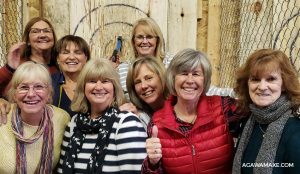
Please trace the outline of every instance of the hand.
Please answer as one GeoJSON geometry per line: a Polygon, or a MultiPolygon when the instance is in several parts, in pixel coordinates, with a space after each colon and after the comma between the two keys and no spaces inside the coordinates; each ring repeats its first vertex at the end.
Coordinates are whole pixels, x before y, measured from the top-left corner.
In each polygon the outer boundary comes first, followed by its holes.
{"type": "Polygon", "coordinates": [[[7,59],[7,63],[11,68],[16,69],[17,69],[20,64],[20,50],[22,46],[26,44],[26,42],[21,42],[16,44],[15,44],[10,48],[7,59]]]}
{"type": "Polygon", "coordinates": [[[131,112],[135,114],[139,117],[140,117],[140,116],[135,106],[131,103],[126,103],[122,105],[119,107],[120,112],[121,111],[126,111],[131,112]]]}
{"type": "Polygon", "coordinates": [[[146,149],[148,156],[150,164],[151,171],[153,168],[154,170],[158,168],[158,163],[162,157],[161,145],[160,140],[161,139],[157,138],[158,133],[158,129],[156,125],[154,125],[152,129],[152,138],[148,138],[146,141],[146,149]]]}
{"type": "Polygon", "coordinates": [[[7,101],[1,98],[0,99],[0,126],[2,123],[6,124],[7,120],[7,114],[9,113],[10,109],[10,103],[7,101]]]}
{"type": "Polygon", "coordinates": [[[119,57],[118,53],[116,56],[116,62],[113,62],[112,60],[112,56],[107,57],[108,61],[109,59],[113,64],[116,69],[120,64],[119,57]]]}

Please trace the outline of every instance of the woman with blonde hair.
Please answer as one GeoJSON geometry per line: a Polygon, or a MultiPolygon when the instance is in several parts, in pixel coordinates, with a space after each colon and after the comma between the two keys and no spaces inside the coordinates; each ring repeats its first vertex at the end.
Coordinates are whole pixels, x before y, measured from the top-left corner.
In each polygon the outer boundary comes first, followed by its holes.
{"type": "Polygon", "coordinates": [[[132,173],[140,173],[142,161],[146,154],[145,147],[146,133],[142,125],[137,116],[132,113],[125,111],[120,112],[118,106],[124,104],[126,100],[120,83],[118,74],[109,60],[100,58],[93,58],[86,64],[79,75],[74,97],[71,105],[71,109],[79,113],[74,116],[66,129],[61,155],[60,164],[58,170],[59,173],[119,173],[123,172],[132,173]]]}
{"type": "MultiPolygon", "coordinates": [[[[127,75],[131,64],[134,60],[140,57],[144,57],[150,55],[156,58],[156,59],[164,64],[165,68],[168,68],[169,65],[174,56],[169,53],[165,54],[163,51],[164,41],[162,33],[159,27],[155,21],[149,17],[145,18],[142,18],[138,20],[133,24],[133,28],[131,34],[131,40],[130,44],[133,55],[129,59],[122,63],[117,67],[118,73],[120,77],[121,84],[127,98],[129,101],[129,97],[127,93],[126,82],[127,75]]],[[[232,89],[226,88],[218,88],[211,85],[209,91],[207,91],[207,95],[213,95],[232,96],[233,94],[232,89]]]]}
{"type": "Polygon", "coordinates": [[[132,103],[137,109],[140,115],[140,119],[143,124],[145,129],[147,129],[148,122],[154,113],[163,107],[164,103],[169,96],[169,91],[165,83],[165,76],[166,70],[162,63],[152,56],[148,55],[148,56],[136,59],[132,63],[129,69],[127,78],[126,83],[127,89],[130,99],[132,103]]]}
{"type": "Polygon", "coordinates": [[[30,62],[26,62],[19,66],[13,76],[10,87],[8,91],[8,100],[12,103],[10,111],[8,115],[8,120],[7,124],[0,127],[0,164],[0,173],[29,173],[50,174],[58,162],[64,130],[71,117],[64,111],[48,104],[52,102],[52,91],[51,80],[49,72],[43,65],[30,62]]]}

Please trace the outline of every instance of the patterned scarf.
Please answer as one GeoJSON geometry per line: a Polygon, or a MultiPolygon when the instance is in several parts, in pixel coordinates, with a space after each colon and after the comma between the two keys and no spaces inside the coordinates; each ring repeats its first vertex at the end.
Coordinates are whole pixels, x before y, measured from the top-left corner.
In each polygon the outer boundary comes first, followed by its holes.
{"type": "MultiPolygon", "coordinates": [[[[262,109],[253,104],[250,104],[250,109],[252,113],[251,117],[248,120],[246,124],[242,133],[238,147],[234,158],[232,174],[237,174],[241,173],[241,169],[243,156],[245,149],[246,149],[252,133],[255,122],[257,122],[260,124],[268,124],[268,127],[266,131],[265,136],[262,143],[257,156],[255,163],[274,163],[277,150],[283,129],[292,112],[291,105],[290,101],[286,97],[285,95],[281,95],[274,103],[262,109]]],[[[261,174],[259,173],[267,174],[271,174],[273,169],[272,167],[256,167],[252,170],[254,174],[261,174]]]]}
{"type": "Polygon", "coordinates": [[[98,133],[97,142],[89,160],[91,161],[87,164],[87,168],[86,173],[95,173],[99,174],[102,173],[102,168],[107,149],[108,144],[109,142],[109,138],[113,124],[116,118],[119,113],[119,110],[112,107],[107,109],[103,112],[102,116],[94,119],[90,119],[90,114],[88,113],[85,114],[79,113],[75,121],[77,126],[74,128],[74,132],[70,139],[70,141],[67,147],[65,155],[63,160],[62,173],[74,173],[74,164],[78,153],[80,153],[86,134],[98,133]]]}
{"type": "Polygon", "coordinates": [[[27,144],[31,144],[35,142],[43,135],[42,155],[40,161],[40,165],[38,169],[38,174],[50,174],[51,172],[53,157],[54,137],[52,120],[50,114],[48,114],[52,112],[50,108],[46,106],[44,106],[42,119],[41,120],[36,134],[34,137],[27,139],[23,137],[24,132],[23,131],[23,124],[21,116],[21,111],[17,104],[15,104],[12,112],[11,121],[11,126],[16,139],[16,147],[17,169],[17,174],[26,174],[27,172],[26,150],[25,148],[27,144]]]}

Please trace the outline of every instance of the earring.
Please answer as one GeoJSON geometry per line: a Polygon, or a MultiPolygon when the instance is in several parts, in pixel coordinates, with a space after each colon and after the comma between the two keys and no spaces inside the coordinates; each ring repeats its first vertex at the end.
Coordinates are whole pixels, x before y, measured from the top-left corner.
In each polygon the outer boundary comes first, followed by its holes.
{"type": "Polygon", "coordinates": [[[49,102],[49,99],[47,99],[47,102],[49,102]]]}

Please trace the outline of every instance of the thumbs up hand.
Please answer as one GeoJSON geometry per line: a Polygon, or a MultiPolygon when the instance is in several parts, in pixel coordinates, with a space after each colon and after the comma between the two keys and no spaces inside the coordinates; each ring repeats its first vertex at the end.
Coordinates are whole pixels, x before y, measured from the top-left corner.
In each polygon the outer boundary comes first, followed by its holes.
{"type": "Polygon", "coordinates": [[[162,157],[162,153],[160,140],[161,139],[157,138],[158,134],[158,129],[156,125],[154,125],[152,129],[152,137],[147,139],[146,142],[146,149],[148,156],[150,164],[150,168],[156,168],[155,166],[157,165],[159,161],[162,157]]]}

